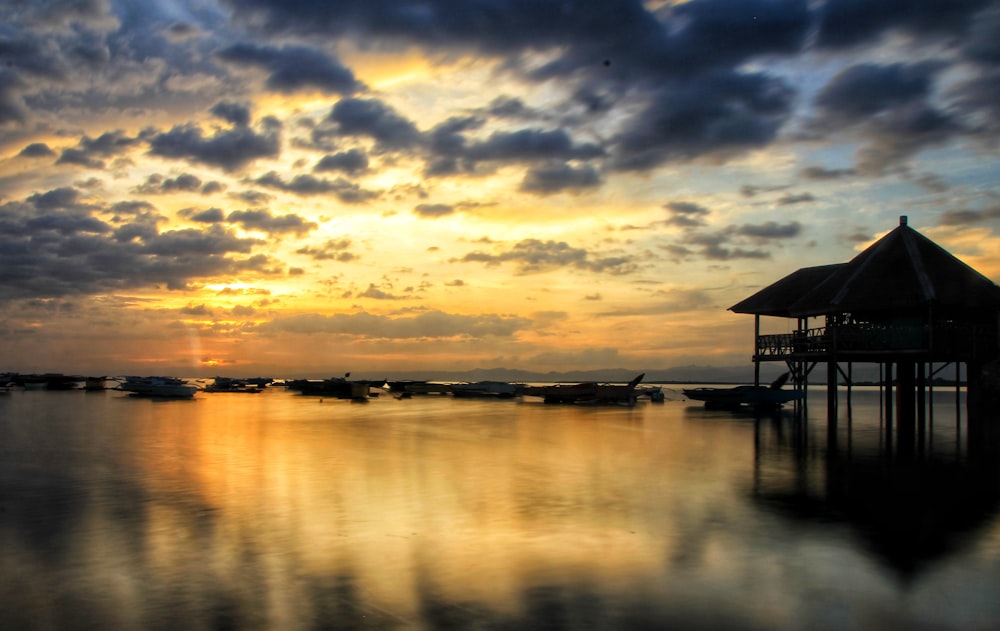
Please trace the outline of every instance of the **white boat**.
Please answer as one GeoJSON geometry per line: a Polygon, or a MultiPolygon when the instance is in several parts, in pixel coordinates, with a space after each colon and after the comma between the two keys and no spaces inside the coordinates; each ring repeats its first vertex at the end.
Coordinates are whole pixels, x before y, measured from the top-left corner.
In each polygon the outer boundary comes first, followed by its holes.
{"type": "Polygon", "coordinates": [[[199,387],[189,384],[183,380],[175,377],[155,376],[148,377],[128,376],[119,384],[119,389],[138,396],[182,398],[192,398],[199,387]]]}

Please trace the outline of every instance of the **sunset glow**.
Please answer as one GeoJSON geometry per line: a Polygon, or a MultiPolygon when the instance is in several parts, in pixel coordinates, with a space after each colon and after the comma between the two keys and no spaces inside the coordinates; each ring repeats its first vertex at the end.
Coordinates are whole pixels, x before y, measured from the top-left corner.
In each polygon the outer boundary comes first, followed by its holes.
{"type": "Polygon", "coordinates": [[[846,261],[908,215],[910,224],[994,280],[1000,279],[997,59],[1000,7],[996,2],[890,3],[876,7],[844,0],[730,0],[499,3],[375,1],[360,4],[260,0],[91,1],[9,2],[0,7],[0,348],[8,371],[108,374],[157,373],[314,376],[505,367],[537,371],[748,365],[753,323],[726,308],[799,267],[846,261]]]}

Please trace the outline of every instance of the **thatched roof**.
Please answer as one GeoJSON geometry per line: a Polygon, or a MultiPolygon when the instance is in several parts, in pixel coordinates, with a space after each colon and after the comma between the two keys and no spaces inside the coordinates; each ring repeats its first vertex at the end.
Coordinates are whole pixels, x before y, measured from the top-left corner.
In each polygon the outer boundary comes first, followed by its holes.
{"type": "Polygon", "coordinates": [[[916,309],[934,304],[955,308],[1000,310],[1000,287],[906,224],[905,216],[899,226],[847,263],[800,269],[731,307],[733,312],[786,317],[804,317],[833,313],[916,309]]]}

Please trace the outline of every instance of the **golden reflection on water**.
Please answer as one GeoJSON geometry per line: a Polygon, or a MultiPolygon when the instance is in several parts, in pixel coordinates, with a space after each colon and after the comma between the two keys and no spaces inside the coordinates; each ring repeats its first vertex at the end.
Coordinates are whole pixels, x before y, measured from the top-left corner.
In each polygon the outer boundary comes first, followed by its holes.
{"type": "MultiPolygon", "coordinates": [[[[737,489],[728,485],[748,471],[752,457],[746,429],[710,431],[695,443],[678,440],[679,427],[648,418],[645,410],[581,410],[514,402],[434,400],[377,400],[366,405],[273,393],[250,396],[205,396],[195,403],[155,403],[157,415],[133,435],[136,473],[149,497],[159,498],[147,511],[145,554],[158,574],[175,575],[200,565],[226,583],[237,584],[244,569],[282,585],[282,578],[348,576],[364,589],[364,599],[405,618],[420,610],[420,593],[429,590],[442,600],[482,602],[499,611],[516,612],[527,586],[569,581],[629,587],[659,575],[666,559],[688,554],[675,548],[687,535],[673,526],[702,521],[698,514],[737,489]],[[678,520],[678,510],[691,517],[678,520]]],[[[706,549],[706,562],[725,563],[724,554],[714,559],[706,549]]],[[[296,590],[294,581],[281,590],[296,590]]],[[[293,601],[307,596],[286,594],[293,601]]]]}
{"type": "MultiPolygon", "coordinates": [[[[829,480],[814,436],[802,459],[787,457],[803,439],[789,423],[706,412],[679,401],[628,408],[578,408],[531,403],[423,397],[400,401],[385,397],[362,404],[272,392],[256,395],[200,393],[194,402],[134,400],[113,392],[57,401],[40,392],[12,398],[1,411],[45,418],[0,422],[7,451],[0,463],[0,480],[9,486],[0,499],[0,572],[23,578],[23,588],[0,587],[0,622],[26,628],[60,628],[70,618],[81,628],[474,628],[486,626],[579,628],[662,625],[678,627],[695,620],[733,628],[809,628],[816,621],[909,615],[887,607],[898,589],[843,526],[797,525],[754,502],[762,492],[820,491],[829,480]]],[[[995,526],[979,549],[995,556],[995,526]]]]}

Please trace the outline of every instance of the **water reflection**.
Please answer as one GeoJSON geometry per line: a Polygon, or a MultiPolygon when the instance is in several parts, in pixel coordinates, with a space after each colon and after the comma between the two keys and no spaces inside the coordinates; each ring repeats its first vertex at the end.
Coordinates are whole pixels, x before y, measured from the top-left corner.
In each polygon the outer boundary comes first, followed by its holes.
{"type": "Polygon", "coordinates": [[[916,580],[923,571],[974,542],[976,533],[992,525],[1000,508],[1000,452],[983,427],[995,424],[993,418],[947,419],[919,432],[901,431],[881,417],[878,423],[858,421],[847,408],[833,424],[826,420],[810,423],[808,410],[757,420],[755,428],[755,457],[753,498],[760,506],[801,524],[847,524],[873,555],[907,584],[916,580]]]}
{"type": "MultiPolygon", "coordinates": [[[[246,397],[220,395],[191,402],[156,403],[114,396],[39,392],[0,401],[0,573],[0,629],[24,629],[721,629],[883,628],[857,623],[861,611],[884,623],[910,623],[922,613],[918,604],[899,606],[899,594],[880,568],[915,578],[933,562],[959,556],[977,540],[969,534],[995,525],[996,491],[977,482],[990,459],[956,449],[943,423],[924,458],[882,458],[883,428],[858,420],[831,433],[814,421],[783,413],[761,418],[709,411],[677,401],[631,408],[585,408],[443,399],[381,400],[362,406],[275,393],[246,397]]],[[[954,591],[975,585],[1000,588],[999,573],[960,569],[947,583],[954,591]]],[[[979,618],[1000,622],[1000,607],[975,603],[979,618]]],[[[944,609],[942,628],[960,628],[954,606],[944,609]]]]}

